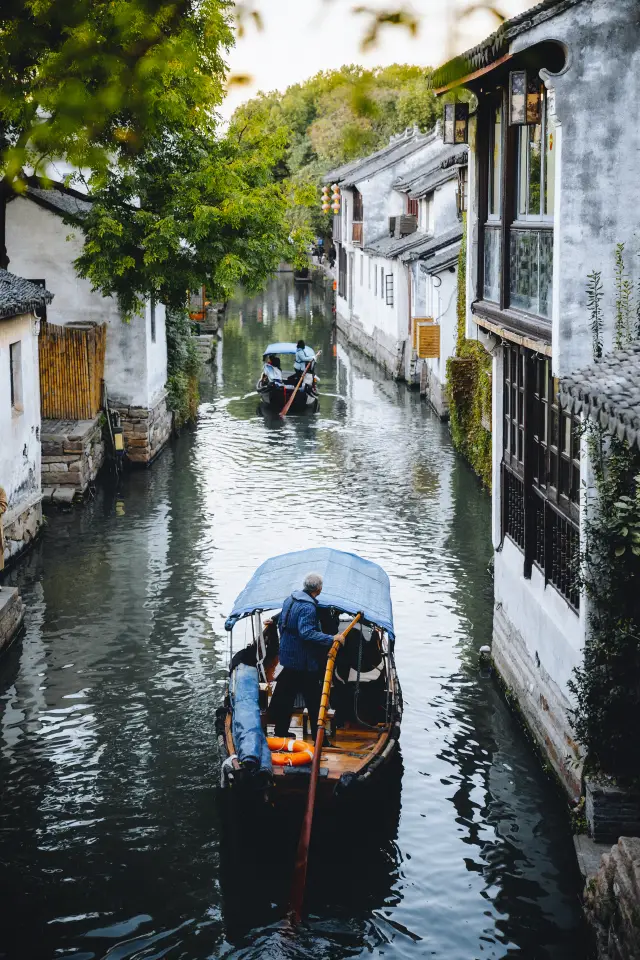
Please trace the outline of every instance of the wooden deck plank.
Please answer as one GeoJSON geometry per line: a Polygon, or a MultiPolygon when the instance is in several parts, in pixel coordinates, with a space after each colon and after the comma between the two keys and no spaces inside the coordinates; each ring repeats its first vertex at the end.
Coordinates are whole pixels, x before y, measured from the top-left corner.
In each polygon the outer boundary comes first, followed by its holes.
{"type": "MultiPolygon", "coordinates": [[[[356,773],[362,769],[372,757],[379,753],[387,743],[389,730],[381,727],[379,732],[353,726],[341,728],[331,735],[331,742],[334,746],[322,749],[321,766],[328,768],[328,780],[338,780],[343,773],[356,773]]],[[[292,718],[290,729],[297,737],[313,747],[313,741],[309,733],[303,738],[302,713],[296,713],[292,718]]],[[[231,715],[228,714],[225,723],[226,744],[230,755],[236,753],[231,730],[231,715]]],[[[283,777],[283,767],[274,767],[274,777],[283,777]]],[[[273,735],[271,726],[268,735],[273,735]]]]}

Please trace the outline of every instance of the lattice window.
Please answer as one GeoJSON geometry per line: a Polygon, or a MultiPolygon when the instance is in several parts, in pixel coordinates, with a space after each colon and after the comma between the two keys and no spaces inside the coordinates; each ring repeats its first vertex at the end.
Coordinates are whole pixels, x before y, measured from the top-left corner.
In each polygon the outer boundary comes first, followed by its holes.
{"type": "Polygon", "coordinates": [[[389,307],[394,305],[394,278],[392,274],[388,274],[385,279],[385,295],[386,303],[389,307]]]}
{"type": "Polygon", "coordinates": [[[550,360],[525,348],[513,345],[504,345],[503,404],[502,530],[524,553],[524,573],[529,577],[533,563],[541,570],[547,583],[551,583],[577,611],[579,604],[578,571],[579,560],[580,419],[564,413],[558,406],[558,383],[552,376],[550,360]]]}

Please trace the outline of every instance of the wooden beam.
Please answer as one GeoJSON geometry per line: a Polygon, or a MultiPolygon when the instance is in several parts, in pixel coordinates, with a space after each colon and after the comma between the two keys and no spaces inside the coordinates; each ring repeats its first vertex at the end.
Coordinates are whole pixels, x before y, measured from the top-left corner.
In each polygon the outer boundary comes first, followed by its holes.
{"type": "Polygon", "coordinates": [[[456,80],[444,86],[434,89],[434,93],[439,96],[451,90],[461,86],[466,85],[487,74],[506,62],[513,58],[513,54],[507,53],[490,64],[471,73],[463,76],[456,80]]]}

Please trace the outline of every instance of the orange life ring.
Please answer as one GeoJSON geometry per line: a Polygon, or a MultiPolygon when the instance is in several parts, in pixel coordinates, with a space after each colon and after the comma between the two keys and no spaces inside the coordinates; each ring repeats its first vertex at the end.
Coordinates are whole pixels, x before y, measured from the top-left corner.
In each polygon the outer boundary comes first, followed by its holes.
{"type": "Polygon", "coordinates": [[[271,751],[272,762],[277,766],[301,766],[306,765],[312,762],[314,753],[312,748],[307,745],[304,741],[300,740],[285,738],[267,737],[267,743],[271,751]]]}

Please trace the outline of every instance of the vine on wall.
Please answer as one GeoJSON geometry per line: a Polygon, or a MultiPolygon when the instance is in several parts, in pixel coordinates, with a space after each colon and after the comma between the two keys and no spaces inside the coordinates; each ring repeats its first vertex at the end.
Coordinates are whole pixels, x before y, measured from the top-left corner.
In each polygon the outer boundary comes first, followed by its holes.
{"type": "Polygon", "coordinates": [[[196,418],[199,399],[198,377],[199,371],[199,361],[196,349],[191,333],[191,322],[188,314],[186,310],[167,310],[166,317],[167,361],[167,399],[169,408],[174,412],[174,423],[177,428],[196,418]]]}
{"type": "MultiPolygon", "coordinates": [[[[637,734],[640,721],[640,530],[640,453],[615,436],[611,437],[596,421],[588,420],[585,425],[590,464],[593,472],[593,497],[584,513],[584,543],[580,579],[588,600],[588,629],[582,666],[575,671],[570,687],[577,703],[572,718],[578,738],[586,749],[588,766],[592,771],[607,774],[624,783],[640,779],[640,739],[637,734]]],[[[632,321],[632,295],[624,264],[624,245],[618,244],[615,251],[616,277],[614,340],[616,347],[622,347],[638,333],[632,321]]],[[[595,360],[602,355],[601,275],[595,271],[590,275],[587,288],[589,313],[595,360]]]]}
{"type": "Polygon", "coordinates": [[[447,360],[447,390],[450,413],[450,427],[454,446],[467,459],[486,487],[491,489],[492,473],[492,433],[482,424],[491,422],[492,396],[492,362],[490,356],[480,343],[467,339],[465,335],[466,319],[466,217],[458,262],[457,287],[457,330],[456,355],[447,360]]]}

